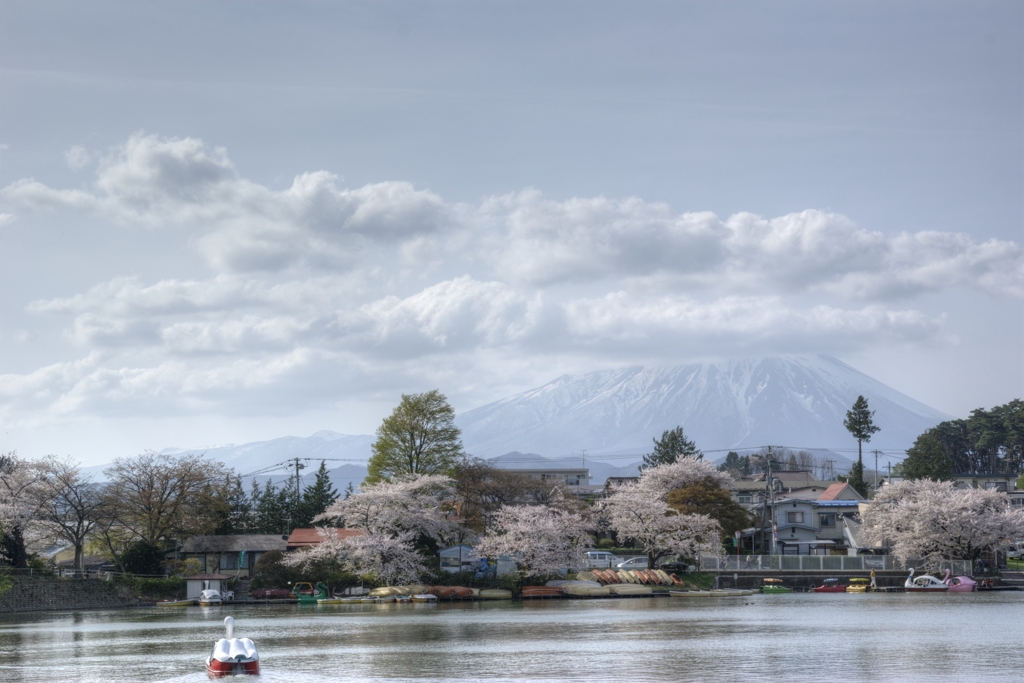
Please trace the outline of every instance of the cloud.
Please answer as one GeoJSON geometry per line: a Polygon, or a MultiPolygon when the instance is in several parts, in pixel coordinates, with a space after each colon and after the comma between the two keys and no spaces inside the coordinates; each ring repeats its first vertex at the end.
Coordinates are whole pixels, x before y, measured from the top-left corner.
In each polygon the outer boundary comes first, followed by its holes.
{"type": "Polygon", "coordinates": [[[65,321],[64,336],[81,358],[0,377],[0,412],[109,413],[295,412],[388,385],[398,388],[491,382],[516,384],[526,372],[557,373],[566,359],[586,366],[675,361],[691,355],[861,350],[882,344],[920,347],[957,342],[942,312],[924,312],[913,298],[957,287],[997,296],[1024,297],[1024,254],[1017,243],[926,230],[888,235],[864,229],[845,216],[813,209],[771,218],[741,212],[723,219],[709,212],[680,213],[663,203],[601,197],[552,200],[532,189],[458,205],[404,182],[381,182],[354,189],[340,187],[337,176],[321,171],[301,174],[281,190],[244,179],[225,151],[193,138],[167,138],[139,133],[98,160],[93,183],[82,189],[57,189],[30,178],[0,189],[0,200],[24,213],[14,229],[30,229],[33,213],[52,210],[88,213],[129,230],[161,230],[192,246],[212,272],[193,279],[112,278],[82,291],[26,303],[29,313],[65,321]]]}
{"type": "Polygon", "coordinates": [[[65,154],[65,160],[69,168],[76,171],[81,170],[90,162],[91,158],[88,152],[83,146],[75,145],[70,148],[65,154]]]}

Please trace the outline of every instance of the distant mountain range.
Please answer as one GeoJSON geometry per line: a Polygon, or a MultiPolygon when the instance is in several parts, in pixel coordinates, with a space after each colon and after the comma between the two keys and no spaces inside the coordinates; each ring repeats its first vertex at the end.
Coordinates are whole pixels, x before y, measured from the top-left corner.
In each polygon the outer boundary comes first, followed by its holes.
{"type": "MultiPolygon", "coordinates": [[[[667,367],[635,367],[559,377],[545,385],[457,415],[466,452],[506,468],[589,466],[595,485],[609,477],[634,475],[642,453],[650,452],[653,438],[680,424],[711,461],[721,461],[727,450],[750,451],[769,445],[817,451],[835,460],[838,472],[845,470],[857,445],[842,425],[845,414],[859,394],[867,398],[881,429],[866,447],[904,451],[922,431],[950,418],[829,356],[771,356],[667,367]]],[[[291,436],[239,445],[221,445],[204,448],[167,448],[164,453],[200,452],[258,480],[286,478],[284,470],[260,471],[295,458],[307,459],[302,481],[308,484],[320,458],[326,460],[334,484],[340,491],[351,482],[356,487],[365,477],[373,435],[347,435],[325,430],[304,438],[291,436]]],[[[87,469],[100,473],[103,466],[87,469]]]]}
{"type": "Polygon", "coordinates": [[[639,454],[651,451],[652,438],[680,424],[704,452],[758,448],[769,444],[801,449],[849,449],[857,446],[843,425],[845,414],[859,394],[867,397],[881,431],[871,440],[870,448],[906,449],[920,433],[949,417],[828,356],[775,356],[666,367],[639,367],[563,376],[539,387],[461,414],[456,418],[467,451],[479,456],[517,451],[538,453],[550,457],[578,456],[584,448],[589,456],[639,454]]]}

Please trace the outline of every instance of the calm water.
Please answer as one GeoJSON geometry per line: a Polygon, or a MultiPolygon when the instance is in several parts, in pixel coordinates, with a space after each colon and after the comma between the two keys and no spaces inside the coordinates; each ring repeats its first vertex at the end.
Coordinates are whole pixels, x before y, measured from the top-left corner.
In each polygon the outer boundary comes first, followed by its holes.
{"type": "Polygon", "coordinates": [[[435,605],[357,605],[163,609],[54,613],[0,619],[0,681],[166,681],[189,682],[208,681],[202,667],[227,614],[236,617],[236,635],[250,637],[259,645],[264,681],[321,681],[564,680],[737,681],[935,681],[1024,680],[1024,592],[951,595],[865,594],[802,594],[703,599],[661,598],[578,601],[462,603],[435,605]]]}

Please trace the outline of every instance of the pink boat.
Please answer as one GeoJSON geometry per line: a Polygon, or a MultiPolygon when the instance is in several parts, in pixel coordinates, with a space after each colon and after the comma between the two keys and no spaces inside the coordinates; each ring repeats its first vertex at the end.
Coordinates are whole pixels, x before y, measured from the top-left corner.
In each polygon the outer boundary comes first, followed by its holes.
{"type": "Polygon", "coordinates": [[[947,568],[943,582],[948,586],[950,592],[972,592],[978,590],[978,585],[976,581],[966,576],[950,577],[951,571],[947,568]]]}

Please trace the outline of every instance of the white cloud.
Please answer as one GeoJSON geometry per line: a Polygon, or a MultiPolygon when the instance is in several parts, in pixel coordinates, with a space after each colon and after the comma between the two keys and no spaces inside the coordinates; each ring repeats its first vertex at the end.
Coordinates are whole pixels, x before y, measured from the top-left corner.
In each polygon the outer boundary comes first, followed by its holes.
{"type": "Polygon", "coordinates": [[[116,277],[82,292],[28,303],[30,313],[67,320],[65,334],[82,358],[0,378],[0,410],[61,413],[122,412],[300,411],[345,391],[351,395],[388,383],[399,388],[440,381],[473,384],[479,376],[511,384],[524,367],[584,357],[602,365],[646,360],[673,362],[683,354],[858,350],[881,344],[926,345],[956,343],[941,313],[923,313],[913,297],[958,286],[1001,296],[1024,297],[1024,254],[1017,243],[930,231],[886,235],[861,228],[843,215],[810,210],[769,219],[744,212],[722,219],[710,213],[677,213],[665,204],[600,197],[552,201],[533,190],[485,199],[477,205],[454,205],[405,182],[387,182],[345,190],[329,172],[304,173],[280,191],[243,179],[224,150],[191,138],[169,139],[139,133],[98,161],[95,182],[86,189],[58,190],[28,178],[0,189],[0,199],[29,214],[43,209],[87,212],[131,229],[172,231],[194,247],[213,271],[209,278],[148,280],[116,277]]]}
{"type": "Polygon", "coordinates": [[[76,171],[85,167],[91,160],[89,153],[83,146],[75,145],[70,148],[65,154],[65,160],[69,168],[76,171]]]}

